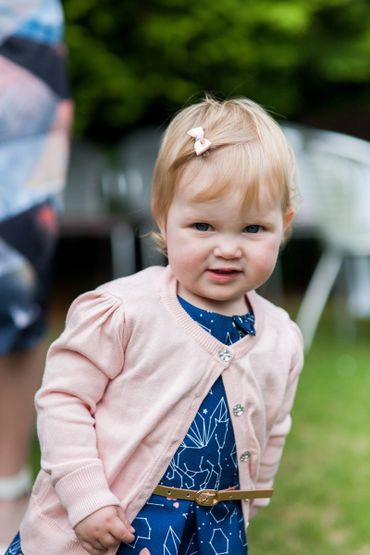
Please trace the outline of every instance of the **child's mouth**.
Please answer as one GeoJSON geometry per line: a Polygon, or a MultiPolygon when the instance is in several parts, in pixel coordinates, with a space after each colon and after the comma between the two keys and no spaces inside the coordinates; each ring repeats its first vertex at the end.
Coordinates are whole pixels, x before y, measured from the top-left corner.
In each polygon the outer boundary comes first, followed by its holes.
{"type": "Polygon", "coordinates": [[[239,273],[239,270],[232,268],[221,268],[219,269],[210,269],[209,271],[213,272],[217,274],[226,275],[239,273]]]}
{"type": "Polygon", "coordinates": [[[241,271],[233,268],[217,268],[215,269],[210,269],[209,268],[208,273],[214,281],[225,282],[230,280],[237,276],[240,272],[241,271]]]}

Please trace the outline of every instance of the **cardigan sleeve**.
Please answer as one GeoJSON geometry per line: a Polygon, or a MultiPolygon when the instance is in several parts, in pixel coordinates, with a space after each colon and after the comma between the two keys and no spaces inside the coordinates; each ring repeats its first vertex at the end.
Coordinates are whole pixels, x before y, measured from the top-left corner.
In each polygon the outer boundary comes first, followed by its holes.
{"type": "MultiPolygon", "coordinates": [[[[266,446],[262,455],[258,479],[256,484],[256,488],[261,489],[271,489],[273,486],[274,479],[279,466],[286,438],[291,428],[292,421],[291,414],[297,388],[299,376],[303,366],[303,341],[301,333],[296,323],[290,322],[294,348],[293,352],[291,368],[289,374],[283,402],[276,419],[269,434],[266,446]]],[[[269,504],[270,499],[257,499],[252,502],[250,516],[252,519],[260,508],[269,504]]]]}
{"type": "Polygon", "coordinates": [[[49,474],[57,495],[67,512],[72,526],[99,508],[110,505],[120,505],[119,501],[109,489],[102,464],[97,452],[94,415],[98,403],[102,398],[109,381],[122,371],[124,357],[123,340],[124,314],[121,300],[101,291],[94,291],[82,295],[75,300],[68,313],[64,332],[51,346],[48,353],[42,386],[36,395],[36,406],[38,415],[37,424],[42,456],[41,461],[42,469],[49,474]]]}

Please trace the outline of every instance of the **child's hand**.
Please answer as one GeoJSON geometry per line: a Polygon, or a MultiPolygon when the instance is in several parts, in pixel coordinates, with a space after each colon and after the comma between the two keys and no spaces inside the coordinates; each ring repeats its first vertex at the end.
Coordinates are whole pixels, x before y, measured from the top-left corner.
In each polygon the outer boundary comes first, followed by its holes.
{"type": "Polygon", "coordinates": [[[125,517],[121,508],[114,506],[108,506],[97,511],[87,517],[77,524],[74,530],[83,548],[92,555],[100,555],[106,552],[108,548],[118,546],[122,542],[129,543],[134,540],[134,530],[125,517]]]}

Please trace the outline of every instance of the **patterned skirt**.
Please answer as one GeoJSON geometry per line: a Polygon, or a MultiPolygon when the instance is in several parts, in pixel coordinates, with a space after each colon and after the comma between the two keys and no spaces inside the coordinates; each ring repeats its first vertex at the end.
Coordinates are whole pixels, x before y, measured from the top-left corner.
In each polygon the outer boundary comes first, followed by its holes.
{"type": "MultiPolygon", "coordinates": [[[[153,494],[131,525],[135,528],[135,540],[130,544],[121,544],[117,555],[247,555],[248,551],[243,517],[240,502],[236,501],[221,502],[211,508],[200,506],[194,502],[166,498],[153,494]]],[[[239,488],[235,441],[222,380],[220,377],[216,382],[203,402],[184,440],[178,449],[160,483],[167,486],[189,489],[224,489],[235,486],[239,488]]]]}

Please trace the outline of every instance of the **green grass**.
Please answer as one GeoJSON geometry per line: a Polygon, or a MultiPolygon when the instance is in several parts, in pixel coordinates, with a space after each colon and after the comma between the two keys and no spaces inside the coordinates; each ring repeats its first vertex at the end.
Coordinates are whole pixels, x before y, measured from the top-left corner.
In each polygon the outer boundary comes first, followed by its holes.
{"type": "MultiPolygon", "coordinates": [[[[293,427],[287,443],[275,485],[275,493],[270,506],[262,510],[248,528],[248,538],[251,555],[370,555],[370,326],[370,322],[361,322],[358,326],[356,340],[352,342],[336,335],[332,312],[327,309],[312,348],[307,356],[298,391],[293,414],[293,427]]],[[[39,452],[36,441],[33,456],[35,472],[38,468],[39,452]]]]}
{"type": "Polygon", "coordinates": [[[370,322],[361,322],[358,326],[356,340],[351,342],[335,334],[332,314],[327,310],[312,348],[307,356],[296,399],[293,415],[293,427],[288,440],[275,485],[275,494],[270,506],[260,512],[249,528],[249,542],[252,555],[370,555],[370,381],[370,322]]]}

